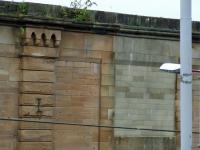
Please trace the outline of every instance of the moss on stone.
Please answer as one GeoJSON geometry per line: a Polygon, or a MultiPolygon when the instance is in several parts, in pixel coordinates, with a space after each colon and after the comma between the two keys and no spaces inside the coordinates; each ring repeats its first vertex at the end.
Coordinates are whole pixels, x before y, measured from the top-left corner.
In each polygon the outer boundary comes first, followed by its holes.
{"type": "MultiPolygon", "coordinates": [[[[180,28],[179,25],[179,20],[175,19],[160,18],[132,15],[123,14],[100,11],[87,11],[69,8],[65,7],[52,5],[33,3],[20,3],[12,2],[0,1],[0,17],[3,16],[9,16],[22,18],[24,17],[28,17],[30,21],[30,19],[38,18],[42,20],[49,20],[57,22],[58,21],[77,23],[93,23],[95,27],[96,25],[100,24],[104,27],[109,27],[110,29],[109,25],[113,26],[117,25],[121,28],[135,30],[158,31],[167,32],[171,33],[174,32],[178,33],[180,28]]],[[[199,33],[200,31],[200,22],[193,22],[193,31],[199,33]]]]}

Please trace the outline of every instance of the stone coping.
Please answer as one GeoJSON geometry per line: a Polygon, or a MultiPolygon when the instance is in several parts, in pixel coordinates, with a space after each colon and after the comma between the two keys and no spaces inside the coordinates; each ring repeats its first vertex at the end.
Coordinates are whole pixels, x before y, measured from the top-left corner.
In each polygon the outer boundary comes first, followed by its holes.
{"type": "MultiPolygon", "coordinates": [[[[60,6],[43,4],[33,3],[21,3],[4,1],[0,1],[0,19],[2,23],[14,25],[14,24],[23,26],[28,24],[35,25],[41,25],[67,29],[75,30],[88,31],[97,33],[102,34],[122,34],[129,35],[133,34],[153,36],[168,37],[176,39],[179,39],[180,21],[177,19],[159,18],[155,17],[141,16],[124,14],[108,12],[100,11],[90,11],[89,16],[87,21],[77,21],[70,15],[66,16],[65,12],[73,9],[69,8],[60,6]]],[[[193,40],[200,42],[200,22],[193,22],[193,40]]]]}

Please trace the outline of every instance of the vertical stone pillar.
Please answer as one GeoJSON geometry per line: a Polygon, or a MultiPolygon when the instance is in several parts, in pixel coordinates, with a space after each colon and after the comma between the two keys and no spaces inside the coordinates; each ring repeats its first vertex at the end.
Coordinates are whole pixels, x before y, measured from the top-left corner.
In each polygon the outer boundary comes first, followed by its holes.
{"type": "MultiPolygon", "coordinates": [[[[21,57],[21,78],[20,87],[19,110],[19,117],[22,118],[34,119],[38,120],[43,119],[50,119],[53,117],[54,103],[55,98],[54,93],[55,73],[54,68],[55,60],[59,55],[59,45],[61,38],[61,31],[57,30],[44,29],[38,28],[25,28],[23,35],[21,57]]],[[[19,150],[29,150],[27,149],[36,150],[53,150],[53,129],[51,124],[46,124],[26,122],[20,122],[19,127],[19,141],[18,145],[19,150]]]]}

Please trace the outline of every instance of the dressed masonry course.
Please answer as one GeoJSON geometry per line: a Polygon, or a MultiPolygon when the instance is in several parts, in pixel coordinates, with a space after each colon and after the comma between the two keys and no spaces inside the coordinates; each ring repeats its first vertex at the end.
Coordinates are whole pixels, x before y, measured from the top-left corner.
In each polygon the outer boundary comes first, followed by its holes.
{"type": "MultiPolygon", "coordinates": [[[[64,10],[73,11],[72,9],[58,6],[40,4],[7,2],[1,0],[0,8],[0,118],[16,118],[40,121],[64,122],[82,124],[136,128],[141,130],[130,130],[119,128],[89,127],[41,123],[8,121],[0,120],[0,150],[148,150],[180,150],[180,137],[178,132],[151,131],[155,129],[166,130],[179,130],[180,120],[179,109],[179,90],[180,76],[160,71],[159,66],[163,63],[168,62],[179,63],[179,20],[153,17],[130,15],[98,11],[91,11],[87,21],[78,21],[71,15],[67,15],[64,10]],[[19,10],[23,4],[26,11],[19,10]]],[[[199,74],[195,73],[193,77],[193,131],[199,132],[199,74]]],[[[200,22],[193,22],[193,67],[200,68],[200,22]]],[[[197,150],[199,135],[193,133],[193,150],[197,150]]]]}

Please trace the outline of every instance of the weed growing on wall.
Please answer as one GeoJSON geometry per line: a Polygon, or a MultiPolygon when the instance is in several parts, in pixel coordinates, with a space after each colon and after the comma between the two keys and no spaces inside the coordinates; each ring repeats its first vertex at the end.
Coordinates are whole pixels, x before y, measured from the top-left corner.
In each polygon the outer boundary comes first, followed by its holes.
{"type": "Polygon", "coordinates": [[[28,11],[28,7],[27,3],[25,3],[24,1],[22,2],[17,5],[17,11],[19,15],[27,15],[28,11]]]}
{"type": "Polygon", "coordinates": [[[73,9],[67,9],[69,10],[63,9],[63,13],[65,17],[66,16],[75,20],[76,21],[89,21],[90,17],[90,11],[87,9],[89,8],[93,6],[93,5],[97,5],[96,3],[91,0],[84,0],[86,1],[80,0],[73,0],[70,5],[70,7],[73,9]]]}

